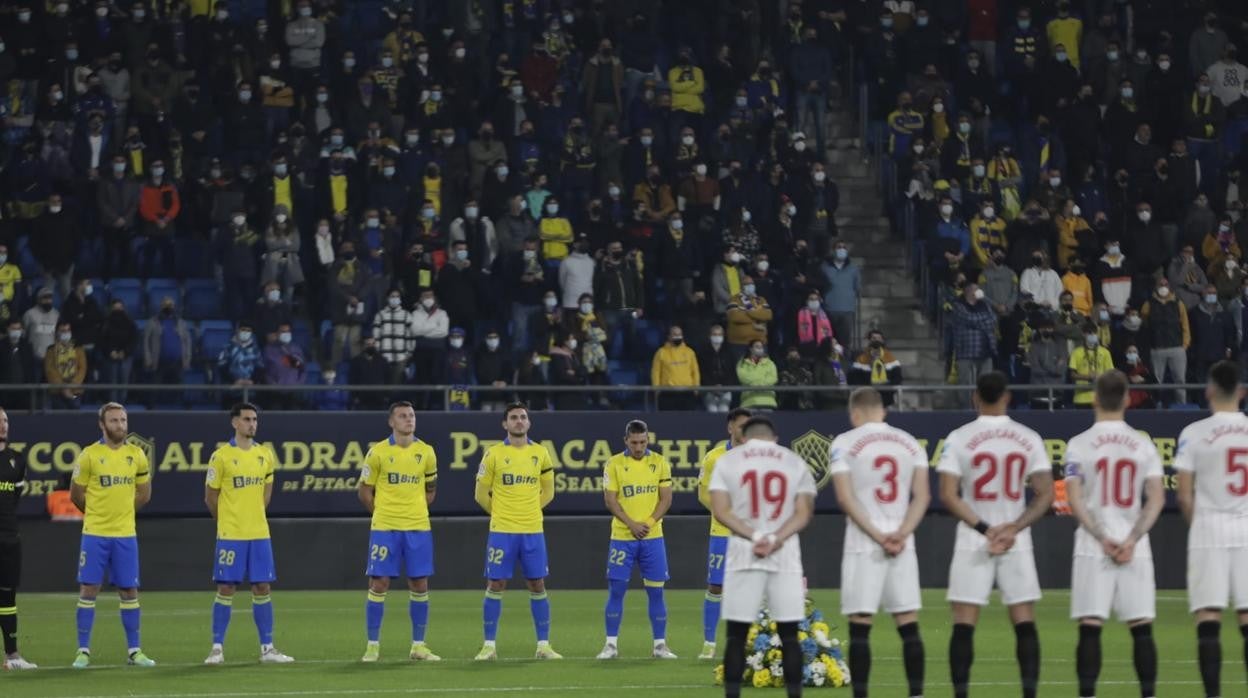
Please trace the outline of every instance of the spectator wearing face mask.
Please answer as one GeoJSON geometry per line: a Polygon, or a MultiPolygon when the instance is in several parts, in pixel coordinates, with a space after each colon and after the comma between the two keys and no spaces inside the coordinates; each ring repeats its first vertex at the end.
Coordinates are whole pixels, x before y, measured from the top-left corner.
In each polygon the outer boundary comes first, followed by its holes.
{"type": "Polygon", "coordinates": [[[885,388],[889,386],[898,386],[902,384],[902,365],[893,353],[887,348],[884,336],[879,330],[872,330],[867,336],[867,346],[855,358],[847,378],[849,384],[875,387],[880,390],[885,406],[891,406],[895,400],[894,392],[885,388]]]}
{"type": "Polygon", "coordinates": [[[769,325],[774,317],[773,310],[764,298],[757,294],[756,287],[751,277],[742,275],[740,292],[732,297],[727,307],[727,340],[733,351],[739,354],[754,341],[767,342],[769,325]]]}
{"type": "Polygon", "coordinates": [[[808,239],[815,250],[822,251],[828,239],[839,235],[835,219],[840,203],[840,194],[838,185],[830,179],[822,163],[815,163],[811,168],[810,175],[796,182],[793,201],[796,206],[795,228],[799,236],[808,239]]]}
{"type": "Polygon", "coordinates": [[[146,323],[143,340],[144,354],[144,369],[153,375],[153,382],[166,385],[174,385],[182,382],[182,373],[190,367],[193,345],[185,322],[177,312],[174,299],[166,296],[162,299],[159,312],[146,323]]]}
{"type": "Polygon", "coordinates": [[[467,245],[463,242],[453,242],[446,265],[441,268],[434,286],[439,304],[446,312],[452,326],[461,327],[466,330],[473,328],[482,315],[480,303],[483,286],[483,274],[469,254],[467,245]]]}
{"type": "Polygon", "coordinates": [[[1060,203],[1058,213],[1053,217],[1058,230],[1058,266],[1063,269],[1069,269],[1074,260],[1083,256],[1081,253],[1089,252],[1096,249],[1096,234],[1083,216],[1082,208],[1072,199],[1066,199],[1060,203]]]}
{"type": "MultiPolygon", "coordinates": [[[[507,157],[506,147],[502,140],[495,137],[495,130],[491,121],[484,121],[477,132],[477,137],[469,141],[467,151],[470,169],[469,182],[471,197],[479,200],[483,195],[483,189],[488,174],[492,174],[498,182],[497,172],[492,172],[499,162],[506,163],[507,157]]],[[[502,180],[505,181],[507,176],[505,173],[502,180]]]]}
{"type": "Polygon", "coordinates": [[[1133,280],[1136,267],[1123,255],[1117,236],[1110,236],[1105,245],[1105,253],[1096,263],[1093,275],[1094,281],[1099,288],[1099,297],[1105,301],[1112,313],[1119,314],[1124,311],[1132,296],[1133,280]]]}
{"type": "Polygon", "coordinates": [[[833,327],[828,314],[824,309],[822,299],[817,292],[812,292],[807,295],[804,305],[796,312],[796,322],[795,335],[797,342],[796,348],[801,355],[810,359],[826,354],[828,347],[835,339],[833,327]]]}
{"type": "Polygon", "coordinates": [[[543,297],[551,286],[540,259],[537,237],[531,237],[523,243],[523,249],[510,253],[503,262],[504,283],[511,299],[511,308],[510,312],[512,332],[511,349],[517,352],[530,349],[530,325],[534,316],[542,309],[543,297]]]}
{"type": "Polygon", "coordinates": [[[543,243],[542,250],[544,259],[549,263],[557,263],[569,256],[569,249],[573,243],[574,235],[571,223],[567,217],[561,213],[560,203],[555,197],[551,196],[546,198],[541,210],[541,217],[538,223],[540,237],[543,243]]]}
{"type": "Polygon", "coordinates": [[[1056,310],[1059,304],[1059,298],[1063,290],[1063,284],[1056,271],[1050,267],[1047,253],[1038,250],[1031,256],[1031,265],[1023,271],[1019,283],[1020,293],[1030,293],[1037,304],[1050,310],[1056,310]]]}
{"type": "Polygon", "coordinates": [[[773,410],[777,408],[776,392],[767,389],[774,387],[778,381],[778,370],[774,362],[768,357],[765,343],[760,338],[749,342],[747,354],[737,363],[737,375],[740,385],[754,389],[742,392],[741,407],[751,410],[773,410]]]}
{"type": "MultiPolygon", "coordinates": [[[[698,354],[698,363],[700,382],[704,387],[739,385],[736,370],[736,359],[725,345],[724,329],[719,325],[713,325],[710,331],[707,344],[698,354]]],[[[705,390],[701,392],[704,408],[710,412],[727,413],[731,408],[734,394],[724,391],[705,390]]]]}
{"type": "MultiPolygon", "coordinates": [[[[984,299],[985,295],[975,282],[963,285],[962,296],[952,303],[948,326],[951,333],[950,349],[956,372],[958,385],[975,385],[979,375],[991,370],[993,357],[997,354],[997,317],[984,299]]],[[[963,404],[969,404],[969,393],[963,393],[959,396],[963,404]]]]}
{"type": "Polygon", "coordinates": [[[708,166],[703,160],[693,163],[690,174],[680,181],[676,203],[679,211],[692,221],[698,221],[704,216],[714,216],[720,209],[721,199],[719,181],[708,175],[708,166]]]}
{"type": "MultiPolygon", "coordinates": [[[[823,387],[844,386],[848,384],[848,371],[852,369],[851,362],[851,357],[846,356],[844,347],[834,340],[825,353],[819,356],[814,365],[814,369],[816,385],[823,387]]],[[[820,391],[817,400],[820,409],[834,409],[843,408],[847,403],[848,393],[844,391],[820,391]]]]}
{"type": "MultiPolygon", "coordinates": [[[[579,297],[577,310],[567,323],[567,329],[576,336],[580,345],[580,358],[585,368],[589,385],[607,385],[609,335],[602,317],[596,309],[593,295],[586,293],[579,297]]],[[[604,408],[610,406],[605,393],[598,395],[598,403],[604,408]]]]}
{"type": "MultiPolygon", "coordinates": [[[[549,384],[553,386],[582,386],[586,384],[586,372],[579,355],[580,342],[574,335],[561,330],[557,343],[550,348],[550,361],[548,369],[549,384]]],[[[557,410],[578,410],[586,408],[585,394],[578,392],[560,392],[553,395],[553,404],[557,410]]]]}
{"type": "Polygon", "coordinates": [[[372,277],[364,263],[357,258],[355,244],[348,240],[341,244],[339,257],[330,267],[328,276],[329,288],[330,319],[333,325],[333,344],[331,350],[331,363],[336,365],[344,358],[344,345],[349,347],[348,357],[358,354],[361,344],[361,326],[365,319],[367,293],[372,284],[372,277]]]}
{"type": "Polygon", "coordinates": [[[232,214],[229,226],[217,232],[217,257],[223,273],[225,294],[225,309],[227,318],[236,322],[246,316],[250,311],[249,304],[256,290],[258,273],[257,254],[260,238],[256,231],[249,225],[243,210],[239,209],[232,214]]]}
{"type": "Polygon", "coordinates": [[[1139,355],[1140,361],[1147,364],[1150,359],[1148,337],[1143,328],[1143,322],[1138,309],[1129,308],[1124,316],[1122,326],[1114,334],[1111,349],[1117,365],[1123,365],[1128,346],[1135,346],[1139,355]]]}
{"type": "Polygon", "coordinates": [[[86,351],[74,341],[70,324],[65,321],[57,324],[57,339],[48,349],[44,359],[45,382],[50,385],[63,384],[70,387],[58,389],[51,393],[51,408],[56,409],[76,409],[79,405],[83,391],[81,386],[86,377],[88,369],[86,351]]]}
{"type": "Polygon", "coordinates": [[[1232,257],[1236,259],[1242,258],[1242,251],[1232,229],[1228,226],[1219,225],[1216,229],[1210,231],[1204,238],[1202,245],[1202,254],[1209,266],[1207,272],[1211,275],[1215,267],[1221,264],[1227,259],[1232,257]]]}
{"type": "Polygon", "coordinates": [[[651,385],[658,387],[679,387],[687,390],[657,393],[660,409],[690,410],[696,406],[696,394],[691,390],[701,385],[701,376],[698,358],[693,350],[686,344],[683,328],[675,324],[669,330],[667,342],[656,351],[651,363],[651,385]]]}
{"type": "Polygon", "coordinates": [[[75,283],[74,289],[64,301],[60,310],[60,321],[69,322],[77,344],[81,345],[90,356],[94,350],[104,317],[98,298],[94,296],[94,288],[90,279],[78,279],[75,283]]]}
{"type": "MultiPolygon", "coordinates": [[[[811,386],[815,384],[814,372],[793,346],[786,351],[783,365],[779,367],[777,385],[790,387],[811,386]]],[[[815,408],[815,398],[813,392],[806,391],[794,392],[785,392],[780,394],[778,403],[781,408],[789,410],[810,410],[815,408]]]]}
{"type": "Polygon", "coordinates": [[[532,348],[542,356],[547,357],[551,348],[558,340],[558,336],[564,324],[564,314],[555,291],[550,289],[544,294],[540,311],[531,316],[529,334],[532,341],[532,348]]]}
{"type": "Polygon", "coordinates": [[[508,201],[507,213],[497,221],[496,230],[496,235],[501,254],[511,254],[519,251],[524,248],[524,243],[530,239],[538,237],[538,229],[536,223],[527,211],[527,201],[523,195],[514,195],[508,201]]]}
{"type": "MultiPolygon", "coordinates": [[[[504,388],[513,384],[515,380],[515,369],[509,354],[502,349],[500,333],[494,329],[486,333],[483,343],[477,349],[474,357],[475,381],[476,385],[504,388]]],[[[509,394],[500,392],[482,393],[480,407],[482,411],[493,412],[500,412],[510,400],[509,394]]]]}
{"type": "Polygon", "coordinates": [[[587,294],[592,295],[594,287],[594,278],[597,264],[590,254],[588,235],[579,234],[573,246],[573,252],[564,258],[558,269],[559,286],[562,290],[562,306],[569,317],[574,316],[579,304],[580,297],[587,294]]]}
{"type": "Polygon", "coordinates": [[[735,248],[729,247],[723,251],[721,263],[715,266],[711,275],[712,305],[717,315],[722,315],[727,312],[728,307],[734,297],[741,293],[745,272],[743,264],[744,258],[735,248]]]}
{"type": "MultiPolygon", "coordinates": [[[[139,338],[137,326],[134,321],[128,314],[123,303],[119,301],[113,301],[109,311],[100,324],[97,352],[99,359],[99,380],[103,383],[124,385],[130,383],[135,355],[139,338]]],[[[108,392],[107,400],[123,403],[129,394],[124,388],[108,392]]]]}
{"type": "MultiPolygon", "coordinates": [[[[1238,258],[1229,255],[1221,264],[1215,264],[1211,265],[1210,283],[1216,287],[1219,300],[1222,304],[1226,305],[1241,298],[1240,290],[1246,277],[1238,258]]],[[[64,314],[64,307],[61,312],[64,314]]]]}
{"type": "MultiPolygon", "coordinates": [[[[1082,328],[1083,340],[1071,354],[1068,364],[1071,382],[1076,385],[1088,386],[1094,383],[1099,376],[1114,369],[1113,359],[1108,349],[1100,344],[1098,331],[1094,324],[1088,323],[1082,328]]],[[[1077,407],[1090,407],[1093,400],[1093,391],[1084,389],[1075,391],[1073,402],[1077,407]]]]}
{"type": "Polygon", "coordinates": [[[992,201],[986,201],[981,207],[978,213],[970,222],[970,248],[974,253],[974,259],[977,266],[983,269],[987,264],[989,259],[998,251],[1006,254],[1008,246],[1005,230],[1007,225],[1004,220],[997,216],[996,206],[992,201]]]}
{"type": "MultiPolygon", "coordinates": [[[[1188,361],[1187,351],[1193,341],[1189,321],[1189,314],[1183,304],[1177,300],[1169,286],[1169,282],[1164,278],[1157,281],[1155,290],[1151,297],[1140,309],[1140,314],[1151,351],[1150,357],[1152,373],[1159,383],[1182,383],[1186,381],[1188,361]]],[[[1175,396],[1178,403],[1186,403],[1187,391],[1177,390],[1175,396]]]]}
{"type": "Polygon", "coordinates": [[[265,252],[260,277],[261,285],[276,282],[287,297],[292,295],[295,287],[302,284],[305,280],[299,252],[302,244],[301,236],[294,221],[285,205],[279,204],[273,207],[272,219],[264,235],[265,252]]]}
{"type": "MultiPolygon", "coordinates": [[[[276,340],[269,343],[265,348],[263,356],[266,382],[270,385],[288,386],[303,385],[306,381],[306,361],[302,347],[294,342],[291,325],[281,325],[278,329],[276,340]]],[[[284,391],[270,394],[270,398],[279,409],[295,409],[302,401],[299,394],[291,391],[284,391]]]]}
{"type": "Polygon", "coordinates": [[[372,336],[376,341],[378,347],[389,368],[386,382],[392,384],[404,383],[406,369],[411,359],[415,343],[412,326],[412,314],[403,306],[401,290],[392,289],[387,296],[385,306],[377,311],[373,319],[372,336]]]}
{"type": "MultiPolygon", "coordinates": [[[[1030,383],[1034,385],[1065,385],[1069,363],[1069,349],[1067,339],[1056,334],[1054,320],[1048,317],[1044,317],[1039,320],[1036,334],[1031,336],[1025,359],[1030,369],[1030,383]]],[[[1032,393],[1032,402],[1043,402],[1047,407],[1048,394],[1032,393]]],[[[1062,393],[1055,393],[1053,397],[1060,402],[1062,393]]]]}
{"type": "Polygon", "coordinates": [[[1073,308],[1086,316],[1091,312],[1093,301],[1093,290],[1092,283],[1086,272],[1086,264],[1082,258],[1075,257],[1071,262],[1067,271],[1062,277],[1062,287],[1064,291],[1070,294],[1073,308]]]}
{"type": "MultiPolygon", "coordinates": [[[[43,370],[36,370],[36,360],[30,343],[27,339],[20,320],[11,318],[7,324],[7,333],[0,341],[0,384],[10,385],[39,382],[43,370]]],[[[15,409],[29,407],[29,397],[21,391],[14,391],[5,399],[11,401],[15,409]]]]}
{"type": "Polygon", "coordinates": [[[472,363],[473,354],[467,346],[465,329],[454,326],[449,332],[446,351],[442,363],[435,377],[436,382],[456,386],[448,396],[447,410],[467,410],[471,405],[471,394],[461,388],[475,384],[475,370],[472,363]]]}
{"type": "Polygon", "coordinates": [[[1188,313],[1192,338],[1191,357],[1196,376],[1205,376],[1212,365],[1220,361],[1232,358],[1238,353],[1240,342],[1232,315],[1219,300],[1216,287],[1211,284],[1205,287],[1201,302],[1188,313]]]}
{"type": "MultiPolygon", "coordinates": [[[[598,264],[593,277],[593,296],[596,302],[596,311],[602,318],[608,334],[613,337],[619,332],[624,332],[625,352],[630,353],[633,322],[644,315],[645,291],[641,272],[638,268],[637,254],[625,256],[623,244],[612,240],[606,247],[606,253],[598,264]]],[[[670,289],[683,289],[685,295],[691,292],[691,283],[682,285],[680,279],[673,279],[670,286],[666,286],[667,276],[664,285],[670,289]]]]}
{"type": "Polygon", "coordinates": [[[412,313],[412,335],[415,341],[413,357],[414,372],[413,383],[417,385],[429,385],[434,383],[437,372],[444,363],[444,357],[451,325],[448,312],[440,306],[438,298],[432,289],[421,292],[419,303],[412,313]]]}
{"type": "MultiPolygon", "coordinates": [[[[370,337],[364,340],[362,350],[350,360],[349,369],[350,385],[382,385],[386,383],[390,374],[389,364],[382,355],[374,338],[370,337]]],[[[368,391],[353,391],[350,398],[352,408],[360,410],[384,409],[389,399],[385,393],[368,391]]]]}
{"type": "Polygon", "coordinates": [[[1127,409],[1150,409],[1156,405],[1151,391],[1139,388],[1155,383],[1145,361],[1141,355],[1139,348],[1132,344],[1125,347],[1124,359],[1120,366],[1132,388],[1128,391],[1127,409]]]}
{"type": "Polygon", "coordinates": [[[29,238],[30,250],[38,264],[44,283],[55,284],[58,291],[62,296],[67,296],[70,291],[79,237],[77,215],[66,210],[62,198],[58,193],[48,196],[47,205],[42,214],[34,220],[29,238]]]}
{"type": "Polygon", "coordinates": [[[1199,304],[1204,289],[1208,282],[1205,272],[1196,261],[1193,248],[1189,245],[1185,245],[1182,249],[1179,256],[1172,260],[1168,268],[1166,276],[1170,287],[1177,297],[1189,310],[1199,304]]]}
{"type": "Polygon", "coordinates": [[[862,291],[861,268],[850,260],[849,251],[845,243],[837,241],[830,257],[821,266],[822,277],[820,286],[822,290],[824,303],[836,337],[844,342],[853,342],[856,335],[857,312],[858,302],[862,291]]]}

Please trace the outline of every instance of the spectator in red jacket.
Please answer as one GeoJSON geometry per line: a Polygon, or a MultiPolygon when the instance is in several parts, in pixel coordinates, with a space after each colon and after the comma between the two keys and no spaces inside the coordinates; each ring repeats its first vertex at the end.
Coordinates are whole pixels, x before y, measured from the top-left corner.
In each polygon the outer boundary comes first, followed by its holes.
{"type": "Polygon", "coordinates": [[[141,188],[139,212],[142,222],[142,234],[145,238],[142,253],[144,264],[140,267],[142,276],[149,278],[156,276],[168,276],[172,266],[173,256],[173,239],[175,231],[175,220],[182,209],[178,191],[171,179],[167,178],[164,160],[154,160],[150,168],[150,178],[141,188]],[[161,261],[159,267],[155,261],[158,255],[161,261]]]}

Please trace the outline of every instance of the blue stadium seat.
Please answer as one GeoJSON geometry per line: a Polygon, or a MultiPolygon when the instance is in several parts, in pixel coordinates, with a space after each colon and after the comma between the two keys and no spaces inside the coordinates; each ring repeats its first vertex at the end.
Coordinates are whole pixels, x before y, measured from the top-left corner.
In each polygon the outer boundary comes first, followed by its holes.
{"type": "MultiPolygon", "coordinates": [[[[208,405],[213,404],[211,394],[203,390],[194,390],[188,389],[185,393],[185,399],[188,405],[193,408],[198,405],[208,405]]],[[[190,386],[201,386],[207,383],[205,371],[197,368],[191,368],[183,372],[183,384],[190,386]]]]}
{"type": "Polygon", "coordinates": [[[220,353],[229,343],[234,333],[234,328],[228,321],[218,320],[206,320],[200,323],[199,333],[200,339],[200,357],[207,362],[215,362],[220,353]]]}
{"type": "Polygon", "coordinates": [[[297,318],[293,320],[292,327],[293,343],[301,348],[305,354],[310,354],[313,348],[311,331],[309,326],[305,320],[297,318]]]}
{"type": "Polygon", "coordinates": [[[222,316],[222,296],[220,287],[215,280],[201,279],[191,279],[186,282],[183,315],[189,320],[195,321],[218,318],[222,316]]]}
{"type": "Polygon", "coordinates": [[[319,364],[315,362],[308,362],[305,366],[305,372],[306,384],[311,385],[319,385],[323,384],[322,375],[322,370],[319,364]]]}
{"type": "Polygon", "coordinates": [[[163,298],[168,297],[172,298],[176,308],[181,309],[183,305],[178,281],[174,279],[160,279],[154,278],[148,280],[145,289],[145,295],[147,303],[147,314],[154,315],[158,312],[163,298]]]}
{"type": "Polygon", "coordinates": [[[127,278],[115,278],[109,284],[107,289],[110,299],[120,299],[126,307],[127,312],[132,318],[137,320],[145,317],[143,305],[142,283],[139,279],[127,278]]]}
{"type": "Polygon", "coordinates": [[[105,282],[100,278],[89,278],[93,292],[91,297],[106,313],[110,302],[110,296],[105,282]]]}

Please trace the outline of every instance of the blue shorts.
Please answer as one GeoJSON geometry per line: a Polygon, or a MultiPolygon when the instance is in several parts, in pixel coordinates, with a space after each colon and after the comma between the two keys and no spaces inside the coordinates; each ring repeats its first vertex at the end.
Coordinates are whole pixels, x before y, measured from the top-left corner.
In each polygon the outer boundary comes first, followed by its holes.
{"type": "Polygon", "coordinates": [[[725,560],[728,549],[729,537],[725,536],[711,536],[709,540],[707,570],[708,568],[707,585],[722,586],[724,582],[725,570],[725,560]]]}
{"type": "Polygon", "coordinates": [[[215,551],[213,581],[219,584],[240,584],[247,582],[253,584],[270,583],[276,580],[274,558],[270,539],[256,539],[252,540],[218,540],[215,551]]]}
{"type": "Polygon", "coordinates": [[[137,540],[136,536],[120,537],[100,536],[83,534],[81,538],[78,577],[78,583],[85,585],[102,585],[106,569],[109,579],[113,586],[119,589],[139,588],[139,562],[137,540]]]}
{"type": "Polygon", "coordinates": [[[664,539],[660,537],[652,539],[625,541],[621,540],[610,540],[606,578],[610,580],[629,581],[634,566],[639,566],[643,581],[664,582],[670,580],[664,539]]]}
{"type": "Polygon", "coordinates": [[[544,579],[549,573],[546,546],[543,533],[513,533],[491,532],[487,540],[487,557],[484,577],[493,580],[504,580],[512,578],[517,562],[521,565],[523,575],[525,579],[544,579]]]}
{"type": "Polygon", "coordinates": [[[434,569],[433,539],[431,531],[384,531],[374,530],[370,532],[368,562],[366,574],[371,577],[381,577],[398,578],[405,574],[410,579],[417,579],[432,576],[434,569]]]}

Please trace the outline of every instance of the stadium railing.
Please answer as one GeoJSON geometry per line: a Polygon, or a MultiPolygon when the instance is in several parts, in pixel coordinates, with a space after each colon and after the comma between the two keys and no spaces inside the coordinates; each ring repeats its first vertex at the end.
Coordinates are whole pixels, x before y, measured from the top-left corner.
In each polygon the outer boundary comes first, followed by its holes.
{"type": "MultiPolygon", "coordinates": [[[[43,412],[93,408],[110,400],[110,396],[120,392],[128,393],[126,403],[156,410],[215,409],[236,401],[256,401],[263,405],[277,403],[289,410],[335,409],[325,406],[326,393],[346,394],[345,407],[359,409],[353,398],[370,399],[381,408],[388,399],[416,399],[418,409],[437,411],[477,409],[482,402],[503,403],[522,397],[542,396],[551,399],[577,393],[588,399],[610,397],[610,408],[659,412],[662,396],[733,393],[737,405],[743,393],[775,393],[781,406],[777,409],[807,409],[787,404],[786,396],[804,395],[822,409],[843,406],[858,385],[816,386],[732,386],[658,387],[646,385],[518,386],[411,385],[179,385],[111,384],[68,385],[56,384],[10,384],[0,391],[0,406],[9,411],[43,412]],[[50,398],[68,389],[83,391],[77,407],[55,407],[50,398]],[[24,405],[15,405],[17,394],[24,394],[24,405]]],[[[919,400],[923,396],[941,396],[948,409],[969,408],[973,385],[925,384],[921,385],[873,386],[891,399],[893,411],[931,411],[932,400],[919,400]]],[[[1091,390],[1089,385],[1010,385],[1014,408],[1052,411],[1090,406],[1073,404],[1074,394],[1091,390]]],[[[1205,384],[1133,384],[1129,390],[1146,394],[1158,406],[1165,405],[1171,409],[1199,409],[1197,401],[1204,394],[1205,384]],[[1173,400],[1181,390],[1186,395],[1184,403],[1173,400]]]]}

